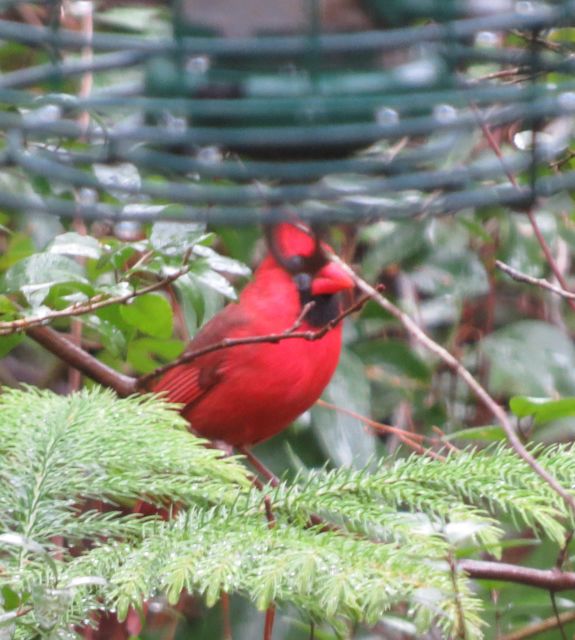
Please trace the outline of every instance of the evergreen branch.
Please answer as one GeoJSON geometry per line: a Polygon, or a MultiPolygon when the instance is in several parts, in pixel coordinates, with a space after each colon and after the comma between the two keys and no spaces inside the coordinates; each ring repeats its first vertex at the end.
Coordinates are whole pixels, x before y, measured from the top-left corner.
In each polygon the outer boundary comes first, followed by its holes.
{"type": "MultiPolygon", "coordinates": [[[[341,627],[343,620],[375,623],[390,607],[407,602],[421,630],[437,624],[448,636],[480,637],[479,603],[469,590],[468,579],[496,579],[557,591],[575,588],[575,574],[555,569],[543,570],[464,558],[450,564],[449,559],[479,549],[496,552],[503,534],[494,514],[506,514],[517,527],[527,526],[561,544],[572,515],[560,497],[509,449],[501,445],[481,450],[452,451],[442,461],[414,455],[407,459],[381,462],[372,472],[344,469],[312,471],[294,483],[254,490],[245,469],[187,432],[185,422],[171,406],[148,395],[119,400],[111,392],[96,388],[63,398],[46,391],[6,391],[0,398],[0,520],[2,529],[13,533],[0,539],[0,554],[3,576],[17,593],[43,592],[55,601],[54,626],[64,627],[82,619],[103,602],[124,612],[159,590],[175,601],[184,587],[214,603],[222,592],[244,594],[260,608],[291,603],[316,620],[328,620],[341,627]],[[138,498],[163,506],[176,500],[181,512],[169,522],[126,514],[122,508],[138,498]],[[107,500],[111,512],[83,511],[81,505],[94,498],[107,500]],[[309,527],[310,513],[320,513],[335,528],[309,527]],[[72,558],[68,550],[75,541],[89,544],[80,556],[72,558]],[[274,510],[275,526],[270,528],[264,517],[266,503],[274,510]]],[[[575,477],[575,457],[570,445],[530,448],[543,468],[571,487],[575,477]]],[[[17,627],[37,629],[35,603],[24,602],[23,614],[16,619],[17,627]]]]}
{"type": "MultiPolygon", "coordinates": [[[[78,501],[90,499],[107,500],[120,505],[146,496],[158,503],[181,499],[190,504],[230,503],[237,499],[237,493],[251,486],[246,472],[233,457],[222,460],[222,452],[203,447],[203,442],[186,431],[187,423],[167,404],[141,396],[119,402],[110,391],[84,391],[66,398],[47,392],[11,390],[0,395],[0,453],[4,457],[0,475],[0,512],[6,529],[45,545],[54,534],[73,539],[113,534],[109,514],[78,514],[78,501]]],[[[124,517],[119,525],[130,531],[130,522],[124,517]]]]}
{"type": "MultiPolygon", "coordinates": [[[[452,452],[442,461],[414,455],[407,459],[381,462],[372,473],[341,468],[330,471],[314,471],[301,478],[301,483],[290,485],[283,484],[274,489],[268,489],[273,509],[302,514],[302,521],[308,513],[326,513],[360,526],[362,522],[369,523],[371,533],[377,527],[381,535],[393,535],[392,525],[402,537],[416,535],[417,527],[404,511],[430,516],[430,521],[419,521],[419,527],[434,529],[436,535],[444,535],[449,539],[470,537],[472,541],[485,545],[494,553],[502,533],[492,515],[505,513],[518,528],[528,526],[541,536],[545,535],[561,546],[565,535],[564,521],[571,517],[563,502],[542,480],[532,474],[508,448],[497,446],[480,451],[468,450],[452,452]],[[395,517],[388,517],[387,509],[395,510],[395,517]],[[402,534],[402,517],[405,529],[402,534]]],[[[556,446],[534,451],[541,463],[565,483],[572,484],[575,473],[575,460],[570,446],[556,446]]]]}
{"type": "MultiPolygon", "coordinates": [[[[208,512],[195,510],[181,514],[172,522],[151,524],[141,545],[124,556],[120,565],[108,577],[114,586],[111,603],[122,615],[156,591],[166,592],[173,603],[183,589],[203,595],[209,605],[213,605],[223,593],[239,592],[249,597],[261,611],[273,603],[292,603],[316,619],[337,623],[340,619],[359,620],[373,625],[391,606],[407,600],[416,610],[416,621],[425,627],[436,621],[450,634],[457,631],[458,622],[448,563],[394,544],[376,544],[332,533],[295,527],[282,520],[271,530],[263,517],[240,515],[216,509],[208,512]]],[[[479,637],[478,603],[470,593],[463,574],[458,574],[457,582],[469,637],[479,637]]],[[[90,571],[97,570],[98,560],[88,554],[73,570],[82,572],[86,570],[85,562],[91,562],[90,571]]]]}

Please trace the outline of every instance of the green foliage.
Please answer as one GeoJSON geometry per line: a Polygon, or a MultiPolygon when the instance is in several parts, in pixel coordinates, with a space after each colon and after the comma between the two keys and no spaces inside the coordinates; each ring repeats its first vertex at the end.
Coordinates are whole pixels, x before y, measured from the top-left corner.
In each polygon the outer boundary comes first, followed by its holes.
{"type": "MultiPolygon", "coordinates": [[[[119,402],[96,390],[62,400],[39,392],[3,396],[0,433],[0,636],[30,637],[67,637],[71,624],[99,607],[123,611],[151,597],[176,599],[184,585],[213,605],[223,589],[237,596],[232,605],[235,640],[261,637],[262,616],[255,610],[273,600],[283,607],[274,627],[274,640],[308,640],[310,619],[317,619],[316,638],[334,640],[326,620],[342,635],[371,639],[380,632],[350,623],[393,622],[415,638],[422,629],[439,626],[454,637],[464,619],[468,637],[478,636],[479,614],[487,638],[554,614],[546,592],[511,584],[470,584],[449,567],[460,558],[515,553],[509,561],[550,569],[573,523],[562,502],[501,443],[506,437],[454,374],[418,347],[388,315],[372,303],[345,326],[342,364],[323,397],[343,411],[316,406],[285,433],[258,447],[257,455],[284,479],[277,489],[254,490],[242,466],[199,447],[175,412],[148,399],[119,402]],[[444,445],[474,445],[441,461],[406,456],[398,437],[371,429],[345,410],[406,430],[436,452],[444,445]],[[132,513],[141,498],[176,514],[169,522],[132,513]],[[340,527],[336,532],[306,527],[313,513],[340,527]],[[264,516],[263,495],[272,506],[277,526],[271,530],[264,516]]],[[[532,276],[549,277],[551,272],[526,214],[500,206],[470,208],[452,217],[433,217],[449,199],[471,192],[488,197],[509,180],[479,128],[449,131],[439,115],[478,120],[468,107],[472,100],[489,120],[491,98],[471,99],[461,90],[387,91],[347,102],[370,120],[393,116],[392,135],[416,117],[431,115],[428,129],[413,137],[380,140],[368,150],[344,158],[305,156],[299,165],[270,147],[263,162],[240,150],[192,147],[177,138],[184,127],[216,119],[215,135],[234,124],[257,136],[259,126],[282,123],[288,112],[269,108],[272,93],[301,89],[302,75],[283,64],[279,83],[257,73],[245,84],[243,72],[254,58],[229,59],[242,89],[224,118],[211,113],[217,101],[188,103],[200,78],[209,81],[215,67],[195,58],[185,78],[167,58],[149,65],[93,72],[94,92],[77,109],[79,80],[62,72],[75,58],[64,48],[29,47],[2,40],[0,58],[3,71],[52,70],[56,58],[61,72],[16,92],[3,91],[2,115],[20,117],[33,129],[1,138],[0,194],[74,205],[89,202],[127,218],[116,225],[103,218],[86,227],[25,208],[17,213],[0,212],[0,322],[49,317],[52,311],[132,293],[189,266],[171,288],[79,316],[49,321],[63,334],[80,325],[86,348],[108,364],[129,374],[146,373],[181,354],[187,339],[227,301],[234,299],[250,264],[257,262],[258,229],[170,223],[161,217],[193,212],[245,221],[255,202],[266,215],[286,195],[294,211],[303,209],[333,221],[343,210],[371,220],[412,210],[429,214],[416,218],[329,229],[335,251],[357,244],[352,263],[368,281],[386,283],[386,294],[410,313],[426,332],[464,362],[503,406],[508,400],[521,438],[564,442],[575,437],[573,319],[564,302],[546,292],[510,280],[493,267],[497,258],[532,276]],[[144,75],[186,97],[172,102],[124,94],[125,88],[145,85],[144,75]],[[97,138],[60,136],[59,125],[74,125],[85,107],[97,138]],[[160,136],[150,145],[138,139],[141,123],[160,136]],[[137,211],[155,219],[156,223],[137,222],[137,211]],[[245,116],[258,102],[264,106],[258,115],[245,116]],[[366,166],[377,167],[375,175],[362,174],[366,166]],[[432,186],[443,171],[443,189],[432,186]],[[210,203],[216,195],[229,209],[210,203]]],[[[480,98],[483,84],[496,96],[522,96],[521,113],[537,88],[553,102],[572,77],[543,69],[526,84],[515,57],[527,53],[531,62],[570,59],[575,31],[569,27],[541,31],[539,50],[519,31],[500,36],[497,48],[480,36],[464,40],[479,55],[476,63],[446,40],[444,61],[480,98]]],[[[20,333],[0,336],[0,383],[15,387],[22,379],[63,392],[71,390],[67,369],[20,333]]],[[[575,248],[571,193],[540,199],[533,210],[542,233],[568,280],[573,277],[567,254],[575,248]]],[[[168,10],[134,5],[97,10],[94,28],[170,38],[173,18],[168,10]]],[[[539,174],[559,181],[575,168],[572,134],[554,111],[542,112],[539,174]]],[[[519,120],[501,128],[491,124],[506,164],[522,186],[532,181],[529,122],[519,120]]],[[[567,487],[574,486],[570,448],[548,446],[536,450],[540,462],[567,487]]],[[[329,115],[333,96],[307,93],[303,100],[288,96],[306,127],[329,115]]],[[[182,620],[177,636],[215,640],[219,610],[200,621],[182,620]]],[[[317,87],[347,95],[337,68],[340,57],[324,58],[335,73],[327,85],[321,70],[317,87]]],[[[429,20],[406,1],[395,3],[393,20],[429,20]]],[[[387,82],[385,74],[349,76],[345,83],[387,82]]],[[[392,74],[414,73],[386,58],[392,74]]],[[[436,66],[438,59],[422,46],[423,63],[436,66]]],[[[558,608],[571,609],[575,603],[564,594],[558,608]]],[[[371,18],[390,3],[371,3],[371,18]]]]}
{"type": "MultiPolygon", "coordinates": [[[[94,389],[64,397],[30,388],[25,391],[5,391],[0,397],[0,525],[0,589],[3,599],[0,629],[15,625],[16,638],[55,637],[103,606],[125,617],[131,606],[140,607],[145,600],[162,592],[175,604],[183,589],[203,597],[212,607],[223,593],[241,593],[263,611],[269,604],[295,605],[307,619],[329,623],[341,634],[350,622],[376,623],[387,611],[401,603],[420,631],[436,625],[450,638],[465,630],[466,638],[481,638],[481,605],[464,574],[456,568],[456,559],[486,550],[497,555],[506,530],[505,515],[516,529],[528,525],[542,537],[561,545],[570,519],[561,500],[510,450],[501,445],[478,451],[472,449],[449,454],[443,461],[422,456],[378,462],[370,471],[340,468],[302,473],[293,481],[257,491],[237,458],[226,457],[185,431],[186,424],[173,408],[152,396],[117,400],[110,392],[94,389]],[[144,517],[131,511],[138,499],[174,511],[168,521],[157,515],[144,517]],[[319,516],[334,526],[310,525],[311,516],[319,516]],[[274,515],[274,523],[266,521],[266,500],[274,515]]],[[[568,445],[538,449],[539,462],[568,487],[575,479],[575,457],[568,445]]]]}
{"type": "MultiPolygon", "coordinates": [[[[190,333],[219,308],[217,300],[211,307],[206,304],[204,289],[208,287],[216,297],[235,298],[234,288],[220,272],[241,276],[249,275],[250,270],[240,262],[219,254],[207,245],[214,240],[202,224],[181,225],[165,222],[159,222],[149,226],[146,239],[122,242],[111,236],[101,238],[70,232],[58,233],[41,251],[35,252],[22,242],[19,233],[11,235],[7,253],[3,261],[5,270],[0,281],[1,290],[12,297],[1,296],[0,305],[0,321],[10,321],[19,318],[49,318],[52,312],[95,301],[102,302],[118,296],[125,296],[172,274],[185,265],[190,269],[176,284],[184,307],[190,307],[186,316],[190,333]]],[[[121,306],[104,307],[83,316],[84,323],[105,346],[101,357],[113,364],[127,359],[138,372],[148,372],[160,363],[174,358],[183,348],[169,341],[172,337],[174,321],[172,306],[162,294],[149,293],[134,298],[121,306]],[[159,339],[156,343],[136,342],[148,337],[159,339]]],[[[19,344],[19,337],[0,334],[0,354],[6,354],[19,344]]]]}

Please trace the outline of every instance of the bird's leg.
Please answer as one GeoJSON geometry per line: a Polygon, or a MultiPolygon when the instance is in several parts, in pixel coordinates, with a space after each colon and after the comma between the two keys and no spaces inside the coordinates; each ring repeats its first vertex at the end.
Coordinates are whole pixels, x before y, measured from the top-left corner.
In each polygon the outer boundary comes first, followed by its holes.
{"type": "Polygon", "coordinates": [[[250,464],[272,487],[276,487],[279,485],[279,481],[278,477],[261,462],[251,451],[246,445],[237,446],[237,450],[242,454],[245,455],[250,464]]]}

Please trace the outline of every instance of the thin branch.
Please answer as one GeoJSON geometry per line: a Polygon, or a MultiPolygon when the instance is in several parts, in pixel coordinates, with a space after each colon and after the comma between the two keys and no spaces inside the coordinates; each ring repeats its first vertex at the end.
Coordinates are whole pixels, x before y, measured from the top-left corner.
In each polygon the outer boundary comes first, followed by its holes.
{"type": "MultiPolygon", "coordinates": [[[[558,282],[564,290],[568,290],[568,284],[563,274],[559,268],[543,235],[536,220],[533,210],[533,205],[531,204],[526,212],[534,233],[547,262],[558,282]]],[[[489,145],[500,161],[503,169],[513,187],[518,189],[519,187],[516,177],[508,167],[499,145],[492,133],[488,125],[484,120],[480,112],[475,105],[471,105],[476,117],[489,145]]],[[[566,297],[567,302],[573,311],[575,311],[575,299],[566,297]]]]}
{"type": "Polygon", "coordinates": [[[569,531],[566,535],[564,543],[561,548],[558,555],[556,562],[556,568],[562,570],[564,565],[568,558],[569,552],[569,547],[573,539],[574,531],[569,531]]]}
{"type": "Polygon", "coordinates": [[[552,616],[541,621],[525,627],[516,631],[500,636],[500,640],[525,640],[534,636],[539,635],[545,632],[554,630],[558,626],[558,622],[563,625],[575,621],[575,612],[571,611],[567,611],[560,614],[558,617],[552,616]]]}
{"type": "Polygon", "coordinates": [[[223,640],[233,640],[232,633],[230,602],[229,594],[224,592],[221,595],[221,602],[223,625],[223,640]]]}
{"type": "Polygon", "coordinates": [[[546,280],[546,279],[533,277],[523,273],[511,267],[500,260],[495,260],[496,267],[508,275],[514,280],[546,289],[564,298],[571,300],[575,300],[575,293],[568,291],[563,288],[553,284],[546,280]]]}
{"type": "Polygon", "coordinates": [[[263,640],[272,640],[273,629],[275,618],[276,609],[274,605],[270,605],[266,611],[264,629],[263,640]]]}
{"type": "Polygon", "coordinates": [[[27,335],[67,364],[77,369],[95,381],[107,387],[114,389],[118,395],[124,397],[137,393],[137,379],[125,375],[109,367],[81,348],[73,343],[70,339],[48,327],[33,327],[27,330],[27,335]]]}
{"type": "Polygon", "coordinates": [[[567,640],[566,633],[560,618],[560,615],[557,604],[556,595],[553,591],[549,593],[556,622],[561,635],[562,640],[567,640]]]}
{"type": "Polygon", "coordinates": [[[393,434],[403,443],[421,455],[428,455],[435,459],[444,460],[444,457],[430,449],[422,446],[421,442],[428,438],[420,434],[408,432],[408,431],[370,419],[344,407],[340,407],[321,399],[316,402],[317,406],[323,407],[349,416],[354,418],[378,432],[382,433],[393,434]]]}
{"type": "Polygon", "coordinates": [[[245,455],[247,459],[252,466],[266,481],[269,484],[273,487],[277,487],[280,482],[278,477],[270,470],[254,455],[249,447],[243,445],[236,448],[241,454],[245,455]]]}
{"type": "Polygon", "coordinates": [[[283,332],[258,336],[251,336],[240,338],[225,338],[218,342],[199,349],[188,351],[174,361],[160,367],[138,379],[138,388],[144,388],[152,380],[173,368],[190,362],[209,353],[242,345],[266,343],[278,343],[283,340],[290,339],[301,339],[312,341],[320,339],[339,324],[342,320],[362,307],[372,296],[364,295],[352,305],[344,310],[335,318],[319,329],[314,331],[297,331],[296,329],[300,326],[302,315],[306,309],[307,305],[291,327],[283,332]]]}
{"type": "Polygon", "coordinates": [[[402,323],[405,329],[424,346],[438,357],[462,379],[482,403],[500,423],[512,448],[564,501],[569,509],[575,514],[575,497],[560,484],[555,477],[544,469],[523,445],[505,411],[491,396],[487,391],[455,357],[431,338],[416,324],[412,318],[392,303],[368,283],[357,275],[349,266],[336,256],[331,256],[333,260],[352,277],[360,289],[370,295],[376,303],[402,323]]]}
{"type": "Polygon", "coordinates": [[[553,592],[575,589],[575,572],[563,572],[555,568],[546,570],[520,566],[506,563],[467,559],[463,559],[458,562],[459,568],[465,572],[470,578],[477,579],[495,580],[526,585],[547,590],[553,592]]]}
{"type": "MultiPolygon", "coordinates": [[[[559,268],[543,235],[540,229],[532,210],[528,210],[527,214],[536,237],[547,261],[555,277],[563,289],[568,290],[568,284],[563,274],[559,268]]],[[[575,311],[575,299],[566,298],[567,302],[573,311],[575,311]]]]}
{"type": "Polygon", "coordinates": [[[106,298],[99,294],[82,303],[76,303],[58,311],[54,311],[40,317],[24,318],[8,322],[0,322],[0,336],[26,331],[32,328],[46,324],[55,319],[84,315],[114,304],[124,304],[137,297],[164,288],[185,274],[191,269],[187,264],[172,274],[160,280],[141,289],[135,290],[123,295],[106,298]]]}

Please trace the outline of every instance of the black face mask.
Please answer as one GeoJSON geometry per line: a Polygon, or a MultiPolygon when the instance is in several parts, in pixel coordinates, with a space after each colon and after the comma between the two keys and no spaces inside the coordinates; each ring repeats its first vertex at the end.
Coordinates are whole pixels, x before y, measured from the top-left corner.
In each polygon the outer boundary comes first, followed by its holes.
{"type": "Polygon", "coordinates": [[[302,272],[293,276],[293,280],[299,293],[302,308],[310,302],[314,303],[305,316],[305,320],[310,326],[319,328],[324,326],[337,317],[340,311],[340,299],[339,294],[313,295],[312,290],[313,277],[309,273],[302,272]]]}

